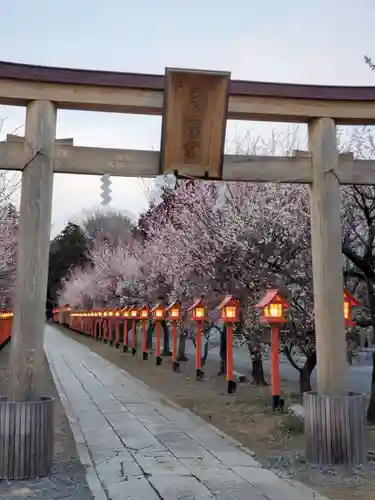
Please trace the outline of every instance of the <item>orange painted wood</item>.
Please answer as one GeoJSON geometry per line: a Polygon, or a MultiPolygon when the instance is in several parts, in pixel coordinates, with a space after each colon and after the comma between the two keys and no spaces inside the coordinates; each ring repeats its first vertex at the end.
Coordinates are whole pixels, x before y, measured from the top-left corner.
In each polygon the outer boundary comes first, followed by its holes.
{"type": "Polygon", "coordinates": [[[117,346],[119,343],[119,321],[116,317],[115,322],[115,342],[117,346]]]}
{"type": "Polygon", "coordinates": [[[175,322],[173,322],[172,331],[172,361],[176,362],[177,360],[177,323],[175,322]]]}
{"type": "Polygon", "coordinates": [[[280,395],[280,386],[279,363],[279,333],[277,325],[272,325],[271,328],[271,382],[272,396],[280,395]]]}
{"type": "Polygon", "coordinates": [[[226,360],[227,380],[229,381],[233,381],[233,329],[231,324],[226,325],[226,360]]]}
{"type": "Polygon", "coordinates": [[[202,329],[202,325],[200,321],[197,321],[196,324],[196,370],[201,369],[201,343],[202,329]]]}
{"type": "Polygon", "coordinates": [[[145,319],[142,323],[142,352],[145,353],[147,352],[147,322],[145,319]]]}
{"type": "Polygon", "coordinates": [[[124,320],[123,333],[123,344],[124,346],[128,346],[128,320],[126,319],[124,320]]]}
{"type": "Polygon", "coordinates": [[[161,333],[160,328],[161,330],[161,325],[159,321],[156,321],[156,356],[159,357],[160,357],[161,351],[161,333]]]}
{"type": "Polygon", "coordinates": [[[136,349],[137,345],[137,341],[136,337],[137,337],[136,325],[136,321],[134,319],[132,322],[132,348],[136,349]]]}

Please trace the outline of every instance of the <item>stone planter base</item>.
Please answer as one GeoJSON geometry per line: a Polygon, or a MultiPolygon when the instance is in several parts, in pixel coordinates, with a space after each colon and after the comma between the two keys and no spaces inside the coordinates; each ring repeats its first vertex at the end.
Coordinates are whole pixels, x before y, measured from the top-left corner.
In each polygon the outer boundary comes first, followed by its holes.
{"type": "Polygon", "coordinates": [[[54,398],[42,397],[39,401],[27,402],[8,402],[5,397],[0,397],[0,479],[29,479],[48,475],[51,471],[53,455],[53,420],[54,398]]]}
{"type": "Polygon", "coordinates": [[[321,396],[314,392],[308,392],[303,395],[304,402],[306,445],[306,459],[310,462],[325,465],[341,464],[353,467],[364,463],[366,458],[365,438],[366,420],[366,405],[365,396],[361,394],[351,393],[344,397],[337,397],[321,396]]]}

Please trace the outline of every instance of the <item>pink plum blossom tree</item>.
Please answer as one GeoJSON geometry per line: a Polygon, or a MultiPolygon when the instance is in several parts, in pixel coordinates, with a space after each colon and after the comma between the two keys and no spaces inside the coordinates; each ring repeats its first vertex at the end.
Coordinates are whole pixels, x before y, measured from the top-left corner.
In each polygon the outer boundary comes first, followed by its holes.
{"type": "Polygon", "coordinates": [[[18,213],[12,204],[7,204],[0,207],[0,309],[11,309],[13,302],[16,265],[17,235],[18,221],[18,213]]]}

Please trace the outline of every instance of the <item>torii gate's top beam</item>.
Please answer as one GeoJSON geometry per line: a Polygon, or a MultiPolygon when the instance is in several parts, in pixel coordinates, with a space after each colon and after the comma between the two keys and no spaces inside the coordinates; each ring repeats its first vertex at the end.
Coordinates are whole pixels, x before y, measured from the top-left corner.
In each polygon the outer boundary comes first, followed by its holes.
{"type": "MultiPolygon", "coordinates": [[[[41,99],[55,102],[59,108],[157,115],[163,114],[164,75],[154,75],[47,67],[0,62],[0,104],[25,106],[29,101],[41,99]]],[[[348,87],[271,83],[231,80],[229,88],[228,119],[298,122],[307,122],[312,118],[330,117],[340,124],[375,124],[375,87],[348,87]]]]}

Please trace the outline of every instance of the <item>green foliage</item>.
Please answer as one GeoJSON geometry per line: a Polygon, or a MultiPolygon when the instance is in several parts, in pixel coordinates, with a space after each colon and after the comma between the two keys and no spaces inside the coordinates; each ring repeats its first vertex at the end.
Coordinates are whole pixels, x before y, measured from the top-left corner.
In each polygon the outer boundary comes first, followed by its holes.
{"type": "Polygon", "coordinates": [[[60,287],[62,281],[69,273],[72,268],[77,266],[82,268],[88,261],[87,255],[89,248],[88,239],[80,226],[70,222],[67,225],[51,243],[50,250],[48,287],[47,300],[50,306],[57,303],[57,293],[60,287]]]}

